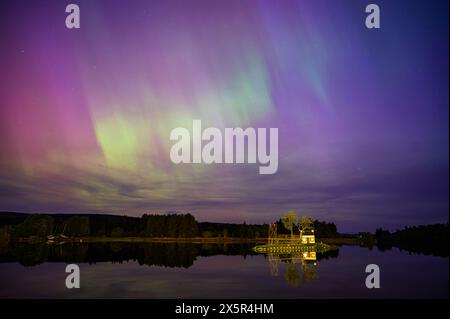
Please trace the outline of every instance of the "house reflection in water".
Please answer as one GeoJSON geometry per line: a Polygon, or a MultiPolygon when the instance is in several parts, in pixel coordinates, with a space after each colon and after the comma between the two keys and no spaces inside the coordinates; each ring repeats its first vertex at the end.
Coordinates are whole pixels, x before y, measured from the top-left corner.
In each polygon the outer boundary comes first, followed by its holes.
{"type": "Polygon", "coordinates": [[[292,286],[297,287],[301,282],[305,282],[313,280],[318,278],[316,274],[317,262],[317,253],[313,251],[309,252],[305,252],[292,254],[273,254],[275,253],[268,254],[268,257],[270,272],[272,276],[279,276],[279,269],[281,264],[284,263],[288,264],[284,276],[285,280],[292,286]]]}

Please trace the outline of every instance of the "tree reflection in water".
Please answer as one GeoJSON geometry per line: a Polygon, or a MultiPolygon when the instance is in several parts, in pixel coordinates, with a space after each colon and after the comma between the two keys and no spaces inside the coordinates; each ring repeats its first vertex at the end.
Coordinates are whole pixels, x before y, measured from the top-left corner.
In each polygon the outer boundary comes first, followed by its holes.
{"type": "Polygon", "coordinates": [[[16,261],[25,266],[33,266],[48,262],[83,263],[111,262],[116,263],[135,261],[142,265],[170,267],[181,267],[186,268],[191,267],[198,256],[229,255],[239,255],[244,256],[256,254],[251,249],[253,244],[205,244],[183,243],[115,243],[69,243],[58,245],[16,243],[0,250],[0,262],[9,262],[16,261]]]}
{"type": "MultiPolygon", "coordinates": [[[[99,262],[105,262],[120,263],[134,261],[141,265],[167,267],[177,267],[188,268],[192,266],[198,256],[231,255],[240,255],[244,257],[248,255],[260,255],[252,251],[253,244],[204,244],[182,243],[116,243],[78,243],[74,244],[70,243],[59,245],[17,243],[0,251],[0,262],[7,262],[16,261],[25,266],[35,266],[47,262],[82,263],[93,264],[99,262]]],[[[338,257],[339,250],[333,250],[323,253],[309,252],[290,254],[267,254],[271,276],[278,276],[281,263],[287,264],[284,277],[289,285],[296,287],[305,282],[318,278],[316,272],[319,260],[338,257]]]]}
{"type": "Polygon", "coordinates": [[[318,260],[322,259],[335,258],[339,256],[339,250],[331,250],[324,253],[309,252],[285,254],[268,254],[269,269],[272,276],[278,276],[281,263],[287,263],[288,265],[284,274],[284,277],[288,284],[294,287],[298,286],[303,282],[314,280],[318,278],[316,272],[318,264],[318,260]]]}

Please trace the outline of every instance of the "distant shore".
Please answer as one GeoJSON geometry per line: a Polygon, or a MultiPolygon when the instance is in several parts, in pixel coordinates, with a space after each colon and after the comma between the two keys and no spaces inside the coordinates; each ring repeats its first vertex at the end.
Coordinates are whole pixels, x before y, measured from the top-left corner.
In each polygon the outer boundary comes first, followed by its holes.
{"type": "MultiPolygon", "coordinates": [[[[108,243],[112,242],[123,243],[184,243],[207,244],[237,244],[242,243],[263,244],[267,243],[268,238],[250,238],[228,237],[194,237],[188,238],[166,237],[81,237],[70,240],[73,242],[79,241],[85,243],[108,243]]],[[[356,238],[320,238],[316,240],[327,244],[342,245],[360,245],[361,241],[356,238]]]]}
{"type": "Polygon", "coordinates": [[[337,245],[365,245],[365,243],[359,238],[351,238],[340,237],[336,238],[320,238],[316,241],[322,241],[323,243],[337,245]]]}
{"type": "Polygon", "coordinates": [[[263,243],[267,242],[267,238],[245,238],[227,237],[229,238],[221,237],[192,237],[188,238],[168,237],[84,237],[79,239],[84,242],[89,243],[113,242],[134,243],[197,243],[202,244],[209,243],[214,244],[237,243],[263,243]]]}

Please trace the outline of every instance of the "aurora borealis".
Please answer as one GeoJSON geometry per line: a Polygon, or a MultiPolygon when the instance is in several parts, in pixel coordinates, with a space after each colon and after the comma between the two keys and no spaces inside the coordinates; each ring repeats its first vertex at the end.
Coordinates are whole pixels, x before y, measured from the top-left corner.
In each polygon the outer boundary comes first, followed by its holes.
{"type": "Polygon", "coordinates": [[[7,1],[0,3],[0,211],[110,213],[136,215],[151,212],[180,211],[190,212],[199,220],[256,223],[273,221],[289,210],[334,222],[344,231],[371,230],[378,226],[392,227],[447,221],[449,205],[448,92],[448,1],[375,1],[381,8],[381,30],[367,30],[364,25],[366,1],[267,1],[219,0],[165,1],[75,0],[81,10],[81,28],[70,30],[65,27],[65,1],[7,1]],[[193,118],[213,127],[277,127],[279,131],[279,167],[276,175],[258,175],[252,165],[175,165],[169,160],[170,132],[175,127],[191,127],[193,118]]]}

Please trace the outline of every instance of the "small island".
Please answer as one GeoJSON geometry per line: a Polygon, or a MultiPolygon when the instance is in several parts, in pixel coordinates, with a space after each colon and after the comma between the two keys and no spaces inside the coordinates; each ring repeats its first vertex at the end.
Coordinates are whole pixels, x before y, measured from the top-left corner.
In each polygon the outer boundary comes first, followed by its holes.
{"type": "Polygon", "coordinates": [[[316,242],[313,219],[309,217],[305,216],[298,217],[296,213],[290,210],[281,220],[284,228],[290,230],[291,234],[289,235],[282,235],[277,232],[277,223],[269,224],[268,235],[268,242],[264,245],[258,245],[253,248],[254,252],[265,253],[281,253],[285,254],[296,253],[325,252],[329,250],[337,249],[337,247],[320,242],[316,242]],[[298,230],[298,234],[293,234],[296,227],[298,230]]]}

